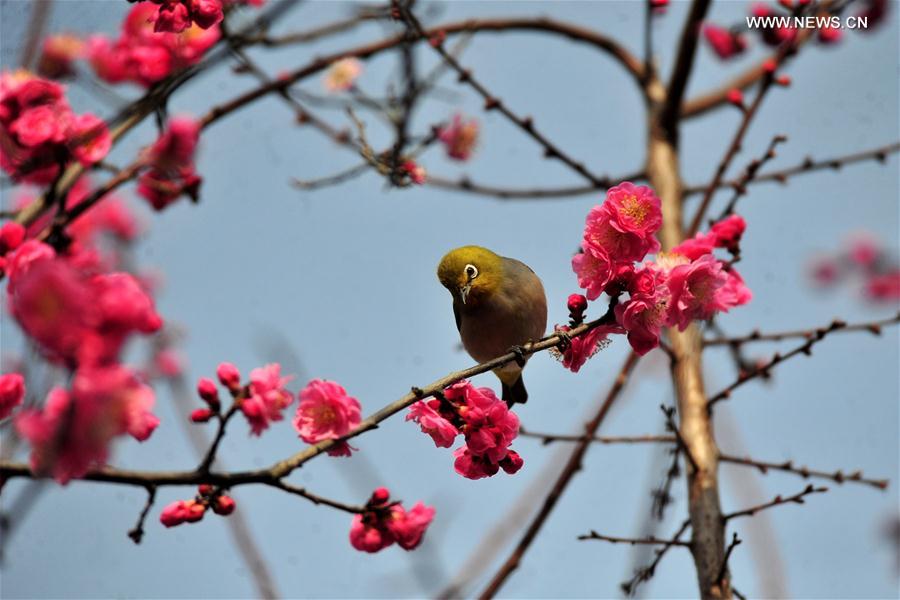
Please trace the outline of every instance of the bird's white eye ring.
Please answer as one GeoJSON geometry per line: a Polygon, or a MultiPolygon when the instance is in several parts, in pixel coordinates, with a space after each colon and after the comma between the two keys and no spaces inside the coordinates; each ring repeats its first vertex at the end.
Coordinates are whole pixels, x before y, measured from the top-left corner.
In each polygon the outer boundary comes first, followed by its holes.
{"type": "Polygon", "coordinates": [[[474,279],[478,276],[478,270],[475,266],[471,264],[467,264],[465,267],[465,272],[467,276],[470,281],[474,279]]]}

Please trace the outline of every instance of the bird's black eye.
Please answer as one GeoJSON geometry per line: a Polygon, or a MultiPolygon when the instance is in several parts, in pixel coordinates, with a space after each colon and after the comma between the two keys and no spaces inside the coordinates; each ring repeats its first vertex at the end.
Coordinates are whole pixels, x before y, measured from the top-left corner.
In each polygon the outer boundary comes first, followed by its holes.
{"type": "Polygon", "coordinates": [[[475,279],[478,275],[478,270],[475,266],[471,264],[467,264],[465,268],[465,272],[469,280],[475,279]]]}

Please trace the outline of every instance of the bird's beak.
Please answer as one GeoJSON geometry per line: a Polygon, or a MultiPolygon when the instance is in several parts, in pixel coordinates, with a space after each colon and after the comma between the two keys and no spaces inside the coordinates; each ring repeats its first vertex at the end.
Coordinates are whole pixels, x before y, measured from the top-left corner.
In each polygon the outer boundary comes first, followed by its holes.
{"type": "Polygon", "coordinates": [[[465,304],[468,295],[471,289],[471,284],[467,284],[459,288],[459,292],[460,298],[463,304],[465,304]]]}

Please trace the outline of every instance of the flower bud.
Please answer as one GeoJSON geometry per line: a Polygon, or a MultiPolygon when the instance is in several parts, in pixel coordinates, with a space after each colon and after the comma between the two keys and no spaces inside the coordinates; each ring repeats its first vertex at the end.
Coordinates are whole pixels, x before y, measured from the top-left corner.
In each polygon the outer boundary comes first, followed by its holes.
{"type": "Polygon", "coordinates": [[[217,410],[220,406],[217,387],[211,379],[207,378],[200,378],[198,381],[197,388],[198,394],[212,409],[217,410]]]}
{"type": "Polygon", "coordinates": [[[222,516],[230,515],[234,510],[236,506],[234,499],[226,495],[220,495],[213,503],[212,508],[215,513],[222,516]]]}
{"type": "Polygon", "coordinates": [[[206,508],[203,504],[192,500],[184,502],[184,521],[189,522],[196,522],[202,519],[206,508]]]}
{"type": "Polygon", "coordinates": [[[575,314],[581,314],[587,309],[587,300],[585,296],[581,294],[571,294],[568,298],[567,306],[570,313],[575,314]]]}
{"type": "Polygon", "coordinates": [[[524,463],[524,461],[517,452],[510,450],[507,455],[500,461],[499,465],[507,474],[513,474],[520,470],[524,463]]]}
{"type": "Polygon", "coordinates": [[[209,421],[212,417],[214,413],[211,409],[207,408],[201,408],[193,411],[190,415],[190,420],[195,423],[204,423],[209,421]]]}
{"type": "Polygon", "coordinates": [[[208,484],[202,484],[198,486],[198,491],[199,495],[204,496],[209,496],[213,494],[215,490],[215,486],[208,484]]]}
{"type": "Polygon", "coordinates": [[[160,521],[164,526],[168,528],[182,524],[184,521],[184,513],[183,509],[184,501],[175,501],[166,506],[163,510],[160,516],[160,521]]]}
{"type": "Polygon", "coordinates": [[[220,382],[230,390],[234,392],[240,388],[240,380],[241,378],[239,370],[232,363],[222,362],[217,369],[217,376],[220,382]]]}
{"type": "Polygon", "coordinates": [[[390,497],[390,493],[388,489],[384,487],[378,487],[373,493],[369,501],[369,504],[374,505],[381,505],[385,504],[389,501],[390,497]]]}

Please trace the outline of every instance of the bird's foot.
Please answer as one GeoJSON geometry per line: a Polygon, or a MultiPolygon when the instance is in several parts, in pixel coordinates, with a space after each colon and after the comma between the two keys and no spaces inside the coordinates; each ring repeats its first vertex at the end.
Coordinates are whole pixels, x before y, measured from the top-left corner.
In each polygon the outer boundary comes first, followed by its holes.
{"type": "Polygon", "coordinates": [[[565,352],[571,345],[572,339],[568,332],[558,329],[553,333],[558,337],[560,341],[558,342],[557,349],[561,352],[565,352]]]}
{"type": "Polygon", "coordinates": [[[527,359],[526,356],[526,351],[523,345],[515,345],[510,348],[508,352],[515,354],[515,361],[520,368],[524,368],[527,359]]]}

